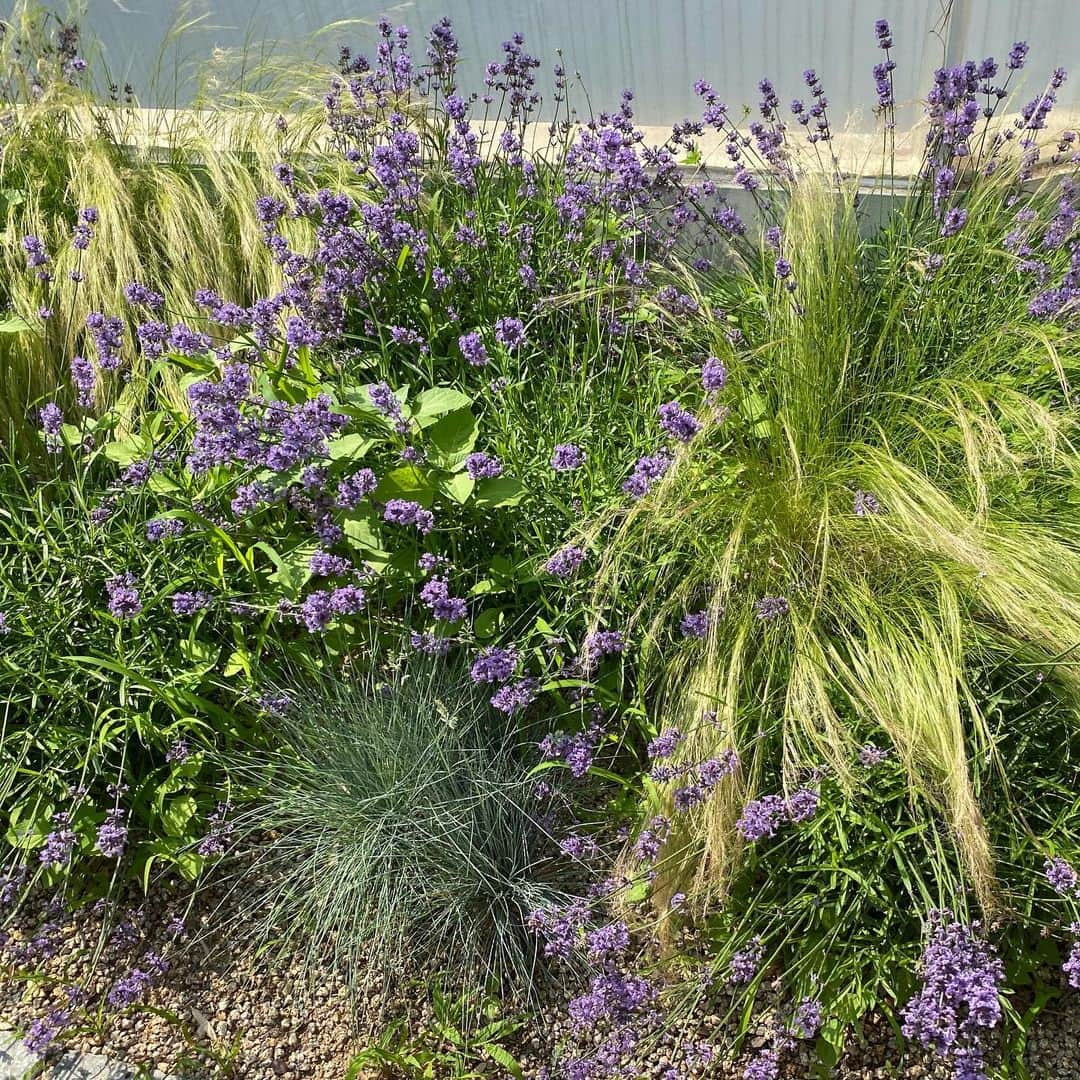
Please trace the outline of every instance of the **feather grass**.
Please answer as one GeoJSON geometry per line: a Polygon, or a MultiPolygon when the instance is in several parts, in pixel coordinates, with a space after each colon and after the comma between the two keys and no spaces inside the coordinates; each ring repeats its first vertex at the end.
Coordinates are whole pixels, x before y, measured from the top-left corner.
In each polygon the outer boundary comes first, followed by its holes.
{"type": "MultiPolygon", "coordinates": [[[[969,232],[950,251],[937,277],[927,280],[924,255],[941,243],[910,204],[874,239],[860,240],[853,192],[841,197],[811,176],[793,187],[784,222],[784,241],[798,287],[791,295],[772,277],[770,261],[720,285],[722,306],[744,331],[750,354],[729,358],[731,416],[716,413],[645,500],[592,523],[588,539],[605,554],[593,596],[598,611],[618,610],[620,597],[635,596],[628,620],[639,628],[662,688],[661,720],[693,731],[683,750],[694,761],[733,746],[745,767],[719,796],[694,812],[681,876],[669,873],[669,891],[684,887],[690,874],[703,894],[724,894],[742,849],[733,827],[739,805],[771,777],[790,790],[810,768],[825,766],[845,785],[860,738],[881,731],[905,766],[912,794],[929,800],[950,826],[967,879],[987,912],[998,907],[993,848],[971,780],[971,754],[994,756],[994,741],[969,677],[975,663],[1044,665],[1062,699],[1075,709],[1080,635],[1080,548],[1071,507],[1077,496],[1076,417],[1067,402],[1078,359],[1075,341],[1028,318],[1024,290],[1006,286],[1011,259],[992,238],[1005,221],[999,178],[975,194],[969,232]],[[669,648],[670,632],[685,610],[710,608],[710,636],[695,650],[669,648]],[[787,598],[789,616],[762,620],[754,604],[767,595],[787,598]],[[871,492],[886,512],[857,515],[852,507],[856,492],[871,492]],[[705,709],[717,713],[713,724],[699,722],[705,709]]],[[[723,356],[725,323],[716,322],[716,351],[723,356]]]]}

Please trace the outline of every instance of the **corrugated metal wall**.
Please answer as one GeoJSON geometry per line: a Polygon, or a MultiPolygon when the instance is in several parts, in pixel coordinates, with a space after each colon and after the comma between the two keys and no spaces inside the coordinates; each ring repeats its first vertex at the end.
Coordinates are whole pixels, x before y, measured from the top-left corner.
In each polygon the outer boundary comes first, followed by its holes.
{"type": "MultiPolygon", "coordinates": [[[[936,66],[970,57],[1005,56],[1013,40],[1028,39],[1032,51],[1023,83],[1031,96],[1040,90],[1053,67],[1068,65],[1080,34],[1080,0],[411,0],[388,7],[362,0],[202,0],[182,5],[163,0],[89,0],[87,24],[102,43],[116,82],[132,81],[145,105],[174,104],[176,59],[196,61],[217,49],[246,49],[254,56],[268,42],[289,48],[330,23],[351,19],[351,25],[321,38],[328,58],[342,42],[361,52],[373,51],[375,21],[383,15],[421,35],[442,14],[452,17],[463,47],[462,87],[480,89],[484,64],[499,55],[501,42],[517,29],[525,33],[528,49],[549,67],[560,48],[569,72],[580,71],[594,109],[615,106],[624,87],[635,90],[639,123],[662,126],[698,111],[691,84],[706,77],[730,107],[756,103],[756,81],[768,74],[784,100],[805,95],[800,75],[807,66],[816,68],[824,80],[833,119],[865,129],[873,126],[871,67],[879,57],[872,32],[875,18],[887,17],[894,27],[897,98],[909,103],[899,119],[908,124],[922,114],[918,103],[936,66]],[[207,18],[184,36],[179,49],[165,54],[155,90],[149,90],[159,46],[174,21],[203,13],[207,18]]],[[[1063,103],[1080,104],[1080,75],[1059,95],[1063,103]]]]}

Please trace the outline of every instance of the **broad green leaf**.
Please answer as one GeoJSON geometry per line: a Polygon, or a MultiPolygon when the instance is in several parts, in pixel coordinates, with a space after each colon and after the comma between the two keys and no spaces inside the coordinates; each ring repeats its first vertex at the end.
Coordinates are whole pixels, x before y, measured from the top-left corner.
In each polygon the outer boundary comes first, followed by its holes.
{"type": "Polygon", "coordinates": [[[383,551],[382,538],[375,529],[375,521],[372,516],[366,517],[347,517],[343,524],[343,530],[347,539],[353,546],[368,550],[383,551]]]}
{"type": "Polygon", "coordinates": [[[414,501],[425,507],[430,507],[434,500],[435,491],[427,476],[417,465],[410,463],[393,470],[383,477],[374,493],[376,499],[381,502],[396,498],[414,501]]]}
{"type": "Polygon", "coordinates": [[[18,315],[12,314],[0,321],[0,334],[17,334],[31,329],[31,325],[18,315]]]}
{"type": "Polygon", "coordinates": [[[450,471],[456,471],[462,467],[467,456],[475,446],[478,434],[477,421],[468,408],[451,411],[428,429],[429,456],[433,463],[450,471]]]}
{"type": "Polygon", "coordinates": [[[465,471],[440,480],[439,489],[456,503],[463,504],[468,500],[475,487],[475,482],[465,471]]]}
{"type": "Polygon", "coordinates": [[[125,439],[108,443],[103,448],[103,452],[108,459],[122,466],[126,466],[138,461],[144,460],[149,456],[150,450],[149,440],[140,434],[125,439]]]}
{"type": "Polygon", "coordinates": [[[244,672],[250,679],[252,673],[250,663],[250,658],[246,651],[240,650],[234,650],[227,659],[223,671],[223,673],[227,678],[244,672]]]}
{"type": "Polygon", "coordinates": [[[170,800],[166,803],[161,815],[163,826],[167,835],[177,837],[183,836],[188,824],[197,812],[198,807],[194,797],[185,794],[170,800]]]}
{"type": "Polygon", "coordinates": [[[492,608],[485,610],[478,615],[474,623],[474,632],[477,637],[482,639],[494,637],[503,626],[505,616],[502,608],[492,608]]]}
{"type": "Polygon", "coordinates": [[[413,417],[422,428],[428,426],[437,418],[450,412],[466,408],[471,404],[471,399],[461,391],[451,387],[434,387],[419,394],[413,404],[413,417]]]}
{"type": "Polygon", "coordinates": [[[290,599],[296,600],[304,584],[311,578],[310,559],[316,548],[315,544],[299,546],[282,558],[278,568],[269,576],[269,580],[278,584],[290,599]]]}
{"type": "Polygon", "coordinates": [[[365,437],[359,434],[353,433],[330,440],[328,444],[328,454],[331,460],[336,461],[340,460],[359,461],[377,444],[377,440],[365,437]]]}
{"type": "Polygon", "coordinates": [[[151,491],[156,494],[169,494],[177,492],[181,490],[180,485],[174,480],[159,472],[155,472],[151,476],[148,482],[148,486],[151,491]]]}
{"type": "Polygon", "coordinates": [[[525,497],[526,490],[522,482],[510,477],[498,477],[482,481],[476,486],[475,501],[478,506],[491,508],[516,505],[525,497]]]}
{"type": "Polygon", "coordinates": [[[521,1066],[505,1048],[497,1044],[489,1044],[484,1047],[486,1052],[496,1064],[501,1066],[513,1080],[524,1080],[524,1072],[521,1066]]]}
{"type": "Polygon", "coordinates": [[[179,641],[179,650],[184,659],[191,663],[207,667],[211,667],[218,657],[218,649],[198,639],[186,640],[179,641]]]}

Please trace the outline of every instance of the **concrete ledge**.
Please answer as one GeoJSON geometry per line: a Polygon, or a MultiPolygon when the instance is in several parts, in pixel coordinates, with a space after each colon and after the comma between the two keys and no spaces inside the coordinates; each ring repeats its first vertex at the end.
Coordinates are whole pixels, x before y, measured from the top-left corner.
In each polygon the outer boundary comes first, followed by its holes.
{"type": "Polygon", "coordinates": [[[44,1064],[25,1049],[21,1039],[14,1039],[5,1044],[0,1044],[0,1080],[23,1080],[31,1077],[35,1080],[181,1080],[156,1070],[148,1070],[110,1061],[105,1056],[67,1052],[54,1062],[44,1064]]]}

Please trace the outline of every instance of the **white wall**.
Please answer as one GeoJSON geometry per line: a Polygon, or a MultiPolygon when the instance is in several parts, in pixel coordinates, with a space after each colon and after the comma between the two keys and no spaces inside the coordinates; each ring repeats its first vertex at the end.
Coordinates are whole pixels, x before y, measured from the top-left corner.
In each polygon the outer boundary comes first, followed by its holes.
{"type": "MultiPolygon", "coordinates": [[[[944,62],[993,55],[1003,61],[1014,39],[1025,38],[1032,45],[1023,88],[1031,96],[1040,91],[1054,66],[1067,66],[1080,36],[1080,0],[530,0],[410,0],[388,7],[369,0],[197,0],[191,5],[164,0],[87,0],[86,27],[99,38],[116,82],[132,81],[145,105],[173,104],[178,60],[196,62],[216,48],[247,48],[253,56],[268,44],[294,46],[316,30],[342,19],[355,22],[322,38],[321,48],[329,59],[343,41],[361,52],[373,52],[376,20],[383,14],[420,35],[443,13],[453,18],[463,48],[462,87],[480,88],[484,64],[499,54],[501,42],[517,29],[525,33],[528,50],[542,59],[546,73],[561,47],[568,71],[581,71],[595,109],[615,106],[624,87],[635,89],[639,123],[664,125],[698,111],[691,84],[699,77],[707,78],[730,107],[757,103],[756,84],[763,74],[772,78],[786,107],[792,97],[806,97],[800,74],[807,66],[816,68],[824,80],[835,128],[846,118],[864,130],[873,127],[871,67],[879,57],[872,30],[876,17],[889,17],[894,30],[897,98],[909,103],[899,119],[908,124],[922,113],[917,103],[929,85],[932,71],[944,62]],[[155,93],[147,90],[160,44],[172,23],[203,13],[208,17],[183,37],[179,48],[163,55],[155,93]]],[[[1064,104],[1080,104],[1080,73],[1060,94],[1064,104]]]]}

